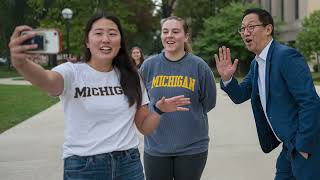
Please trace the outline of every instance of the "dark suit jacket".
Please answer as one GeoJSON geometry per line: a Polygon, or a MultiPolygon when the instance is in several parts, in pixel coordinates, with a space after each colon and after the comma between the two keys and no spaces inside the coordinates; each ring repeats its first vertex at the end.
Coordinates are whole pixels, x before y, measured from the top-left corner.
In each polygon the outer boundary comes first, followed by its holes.
{"type": "MultiPolygon", "coordinates": [[[[320,100],[313,83],[310,71],[302,55],[294,49],[281,44],[274,40],[269,49],[266,62],[266,77],[265,81],[266,93],[266,107],[267,115],[275,133],[288,149],[289,154],[294,150],[301,151],[313,154],[317,146],[320,146],[320,100]]],[[[280,144],[274,135],[265,117],[259,96],[259,92],[257,83],[258,71],[257,61],[253,60],[250,67],[250,70],[243,81],[239,85],[236,79],[233,78],[231,82],[225,87],[221,81],[221,88],[227,93],[234,103],[239,104],[251,98],[251,103],[256,125],[258,135],[261,148],[266,153],[270,152],[280,144]]]]}

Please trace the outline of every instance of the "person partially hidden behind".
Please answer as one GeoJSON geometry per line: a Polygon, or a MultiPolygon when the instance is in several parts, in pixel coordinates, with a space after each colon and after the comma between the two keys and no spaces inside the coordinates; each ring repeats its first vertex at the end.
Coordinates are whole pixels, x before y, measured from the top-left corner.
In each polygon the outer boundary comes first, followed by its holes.
{"type": "Polygon", "coordinates": [[[135,46],[131,48],[130,53],[130,57],[131,59],[134,63],[138,69],[140,68],[144,60],[144,56],[142,51],[141,48],[140,48],[136,46],[135,46]]]}
{"type": "Polygon", "coordinates": [[[218,72],[221,76],[221,87],[229,96],[234,103],[239,104],[251,99],[251,103],[256,125],[258,136],[262,150],[266,153],[270,152],[282,142],[282,150],[277,160],[275,180],[319,180],[320,174],[320,100],[314,86],[310,71],[303,57],[297,50],[288,47],[280,43],[273,39],[274,27],[272,16],[267,11],[257,8],[246,10],[243,15],[242,24],[239,32],[248,50],[252,52],[256,55],[250,66],[250,70],[240,85],[233,76],[238,64],[238,58],[232,64],[230,49],[225,47],[219,48],[219,55],[215,54],[215,58],[218,72]]]}

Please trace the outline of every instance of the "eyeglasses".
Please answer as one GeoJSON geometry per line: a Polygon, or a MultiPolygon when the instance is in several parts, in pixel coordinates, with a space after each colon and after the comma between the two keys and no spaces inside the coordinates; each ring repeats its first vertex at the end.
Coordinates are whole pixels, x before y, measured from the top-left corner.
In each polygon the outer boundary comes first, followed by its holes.
{"type": "Polygon", "coordinates": [[[251,33],[254,31],[255,27],[260,26],[264,26],[264,24],[259,24],[257,25],[253,25],[243,26],[238,29],[238,31],[240,34],[244,34],[245,30],[246,28],[248,32],[251,33]]]}

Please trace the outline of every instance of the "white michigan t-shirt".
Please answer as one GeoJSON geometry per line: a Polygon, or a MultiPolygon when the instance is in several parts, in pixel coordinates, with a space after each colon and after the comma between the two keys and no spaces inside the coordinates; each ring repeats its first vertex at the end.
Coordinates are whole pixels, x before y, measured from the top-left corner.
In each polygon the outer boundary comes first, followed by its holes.
{"type": "MultiPolygon", "coordinates": [[[[127,98],[123,93],[120,83],[120,72],[115,68],[109,72],[100,72],[95,70],[86,63],[78,63],[74,64],[69,62],[60,65],[52,69],[62,75],[64,80],[64,89],[60,97],[63,106],[65,118],[65,141],[63,147],[63,158],[74,155],[83,156],[87,156],[117,151],[127,150],[138,146],[139,140],[134,123],[134,119],[136,111],[136,105],[129,107],[127,98]]],[[[142,105],[149,104],[149,99],[145,88],[141,80],[142,94],[142,105]]]]}

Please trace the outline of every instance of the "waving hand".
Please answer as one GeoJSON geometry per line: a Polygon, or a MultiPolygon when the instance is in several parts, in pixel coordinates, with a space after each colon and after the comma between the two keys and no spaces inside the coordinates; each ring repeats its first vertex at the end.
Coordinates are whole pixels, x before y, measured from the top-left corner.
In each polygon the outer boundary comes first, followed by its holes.
{"type": "Polygon", "coordinates": [[[216,65],[219,75],[220,73],[221,78],[223,81],[227,81],[231,79],[231,78],[235,72],[238,64],[238,59],[235,59],[234,63],[232,63],[230,49],[224,46],[220,48],[219,49],[219,57],[216,53],[214,56],[215,56],[216,65]]]}

